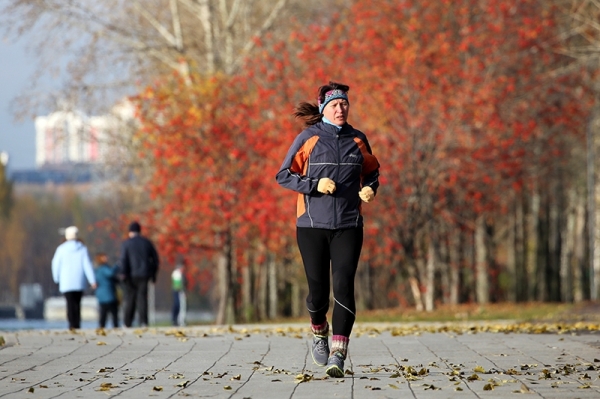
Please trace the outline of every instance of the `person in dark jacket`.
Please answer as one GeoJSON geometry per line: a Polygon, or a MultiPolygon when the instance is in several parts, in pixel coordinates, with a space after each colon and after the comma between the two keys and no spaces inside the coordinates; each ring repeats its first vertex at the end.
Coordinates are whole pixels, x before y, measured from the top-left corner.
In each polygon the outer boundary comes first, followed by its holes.
{"type": "Polygon", "coordinates": [[[317,104],[302,102],[296,108],[294,115],[305,122],[306,128],[295,138],[276,176],[277,183],[298,193],[297,206],[297,241],[302,258],[307,279],[309,292],[306,301],[313,333],[312,358],[317,365],[326,366],[326,372],[330,377],[344,377],[344,361],[347,355],[349,339],[356,316],[354,292],[354,281],[363,242],[363,221],[360,203],[374,200],[379,184],[379,162],[373,154],[365,134],[347,123],[349,109],[348,86],[340,83],[330,82],[318,89],[317,104]],[[329,326],[327,318],[330,302],[331,283],[333,287],[332,340],[330,349],[328,340],[329,326]]]}
{"type": "Polygon", "coordinates": [[[112,324],[113,328],[119,328],[119,323],[118,319],[119,303],[116,289],[118,281],[118,267],[109,265],[106,253],[98,253],[95,258],[96,267],[95,274],[97,287],[95,292],[97,300],[99,304],[99,328],[105,328],[108,314],[112,316],[112,324]]]}
{"type": "Polygon", "coordinates": [[[141,234],[141,226],[137,221],[133,221],[129,226],[129,238],[123,242],[120,255],[120,261],[121,271],[124,279],[125,295],[124,323],[126,327],[131,327],[133,322],[134,316],[137,310],[139,325],[143,327],[148,326],[148,285],[150,281],[154,283],[158,272],[159,264],[159,259],[158,254],[152,242],[141,234]]]}

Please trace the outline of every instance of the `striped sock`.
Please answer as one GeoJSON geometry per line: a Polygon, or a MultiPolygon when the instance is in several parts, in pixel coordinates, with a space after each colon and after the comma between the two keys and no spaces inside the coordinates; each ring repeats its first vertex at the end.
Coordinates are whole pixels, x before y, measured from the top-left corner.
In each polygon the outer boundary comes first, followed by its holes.
{"type": "Polygon", "coordinates": [[[317,325],[311,323],[311,331],[312,331],[314,335],[321,336],[328,336],[329,330],[329,325],[327,321],[324,322],[324,323],[317,325]]]}
{"type": "Polygon", "coordinates": [[[342,354],[345,360],[348,350],[349,338],[341,335],[333,335],[332,339],[331,354],[332,355],[336,352],[338,352],[342,354]]]}

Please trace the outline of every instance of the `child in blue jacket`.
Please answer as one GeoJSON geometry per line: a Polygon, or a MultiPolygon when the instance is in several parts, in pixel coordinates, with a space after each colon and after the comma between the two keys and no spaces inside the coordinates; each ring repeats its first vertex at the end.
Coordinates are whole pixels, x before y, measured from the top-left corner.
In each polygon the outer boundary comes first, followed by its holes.
{"type": "Polygon", "coordinates": [[[116,290],[118,279],[118,271],[116,266],[110,266],[108,263],[108,256],[104,253],[98,253],[95,258],[96,265],[95,274],[97,286],[95,293],[100,307],[99,318],[99,328],[105,327],[108,314],[112,315],[112,320],[113,328],[119,328],[119,323],[118,319],[119,303],[116,290]]]}

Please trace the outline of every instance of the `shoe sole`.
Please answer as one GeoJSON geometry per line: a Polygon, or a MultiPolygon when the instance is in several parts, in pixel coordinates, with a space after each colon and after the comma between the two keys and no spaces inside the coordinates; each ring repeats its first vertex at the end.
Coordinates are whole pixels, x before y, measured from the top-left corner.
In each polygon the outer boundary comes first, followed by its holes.
{"type": "Polygon", "coordinates": [[[344,373],[337,365],[333,365],[326,369],[326,374],[331,377],[338,378],[342,378],[344,377],[344,373]]]}

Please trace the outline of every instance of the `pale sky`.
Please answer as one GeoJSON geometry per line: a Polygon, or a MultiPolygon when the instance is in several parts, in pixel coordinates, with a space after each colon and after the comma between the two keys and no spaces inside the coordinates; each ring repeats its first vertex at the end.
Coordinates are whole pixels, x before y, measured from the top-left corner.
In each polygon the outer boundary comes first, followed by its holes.
{"type": "Polygon", "coordinates": [[[0,151],[5,151],[9,153],[9,170],[35,169],[35,129],[33,120],[27,120],[21,123],[15,122],[10,106],[13,99],[27,87],[27,83],[33,72],[33,57],[27,56],[24,41],[13,43],[0,39],[0,151]]]}

